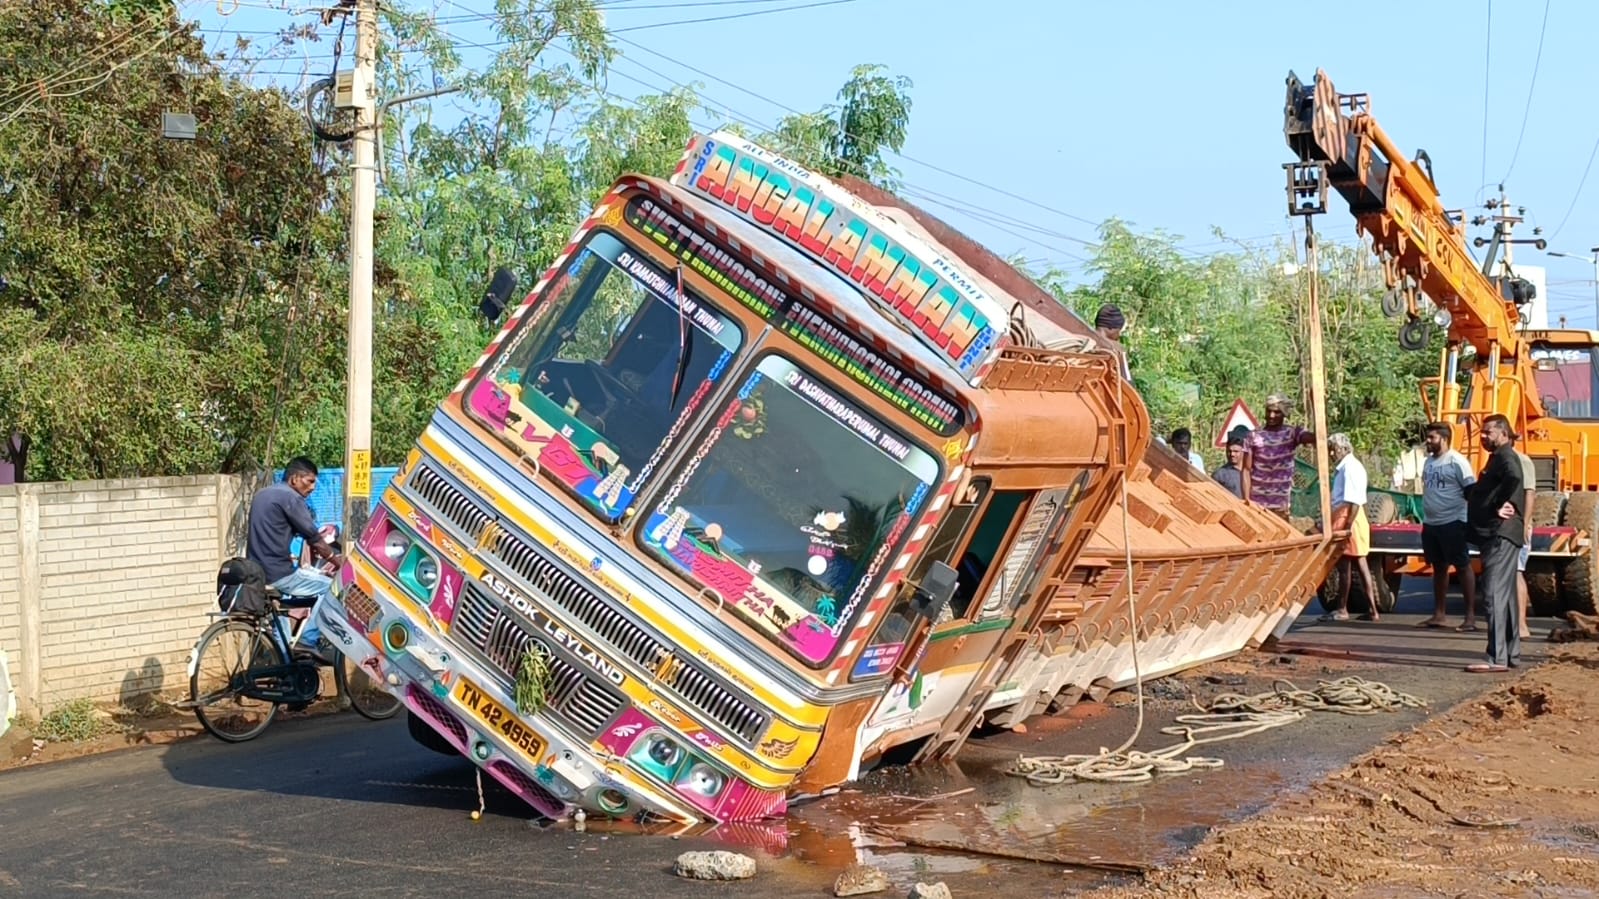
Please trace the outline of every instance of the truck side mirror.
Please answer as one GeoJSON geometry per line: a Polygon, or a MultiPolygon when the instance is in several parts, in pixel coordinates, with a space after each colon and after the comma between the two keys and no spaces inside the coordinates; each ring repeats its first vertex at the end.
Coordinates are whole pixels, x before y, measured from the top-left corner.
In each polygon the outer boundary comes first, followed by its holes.
{"type": "Polygon", "coordinates": [[[952,567],[941,561],[934,561],[914,589],[911,601],[911,609],[915,615],[929,621],[936,621],[953,598],[958,586],[958,574],[952,567]]]}
{"type": "Polygon", "coordinates": [[[516,288],[516,278],[507,268],[501,267],[495,270],[490,284],[480,303],[479,309],[482,315],[492,324],[498,321],[516,288]]]}

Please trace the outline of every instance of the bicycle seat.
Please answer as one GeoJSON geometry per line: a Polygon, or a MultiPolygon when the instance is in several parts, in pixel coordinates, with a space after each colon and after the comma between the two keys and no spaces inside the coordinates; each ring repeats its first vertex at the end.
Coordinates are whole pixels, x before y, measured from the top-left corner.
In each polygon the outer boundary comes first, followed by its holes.
{"type": "Polygon", "coordinates": [[[317,595],[285,595],[268,585],[267,592],[269,599],[276,601],[279,606],[284,609],[309,608],[321,597],[317,595]]]}

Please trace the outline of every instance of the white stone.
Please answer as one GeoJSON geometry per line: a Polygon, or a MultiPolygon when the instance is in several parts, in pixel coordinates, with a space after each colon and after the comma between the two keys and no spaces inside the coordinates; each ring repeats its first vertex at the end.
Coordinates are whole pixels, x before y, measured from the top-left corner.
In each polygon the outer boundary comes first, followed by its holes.
{"type": "Polygon", "coordinates": [[[752,878],[757,873],[754,859],[741,854],[725,851],[692,851],[683,853],[677,858],[674,869],[676,875],[685,878],[707,880],[738,880],[752,878]]]}

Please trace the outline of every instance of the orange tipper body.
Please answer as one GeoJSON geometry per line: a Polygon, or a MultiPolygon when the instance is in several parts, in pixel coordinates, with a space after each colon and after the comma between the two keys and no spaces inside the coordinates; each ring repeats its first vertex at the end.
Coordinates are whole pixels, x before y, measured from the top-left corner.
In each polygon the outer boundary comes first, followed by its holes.
{"type": "MultiPolygon", "coordinates": [[[[1118,506],[1122,479],[1144,470],[1150,430],[1147,412],[1104,344],[1058,304],[1045,311],[1008,266],[949,246],[891,198],[876,202],[730,134],[696,136],[670,181],[627,175],[613,186],[437,412],[385,493],[341,574],[341,598],[320,613],[329,636],[406,703],[419,740],[467,757],[539,811],[692,822],[750,822],[782,814],[789,799],[850,781],[896,745],[951,746],[991,709],[1029,714],[1051,680],[1121,678],[1126,637],[1063,638],[1060,629],[1089,607],[1111,622],[1116,598],[1087,596],[1079,567],[1118,506]]],[[[1251,601],[1254,633],[1290,609],[1275,595],[1251,601]]],[[[1173,624],[1187,640],[1200,615],[1173,624]]]]}

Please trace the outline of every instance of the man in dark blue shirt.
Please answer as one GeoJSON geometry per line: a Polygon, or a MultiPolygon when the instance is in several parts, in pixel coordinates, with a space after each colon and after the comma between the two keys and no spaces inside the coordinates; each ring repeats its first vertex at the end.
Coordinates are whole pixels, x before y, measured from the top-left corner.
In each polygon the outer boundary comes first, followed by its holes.
{"type": "Polygon", "coordinates": [[[1478,582],[1487,608],[1487,662],[1468,665],[1467,672],[1505,672],[1519,663],[1520,655],[1516,589],[1517,567],[1521,547],[1526,538],[1523,472],[1513,446],[1513,432],[1506,416],[1496,414],[1485,417],[1481,443],[1491,456],[1467,497],[1468,540],[1480,548],[1484,577],[1478,582]]]}
{"type": "MultiPolygon", "coordinates": [[[[251,503],[248,525],[247,558],[261,565],[268,583],[284,596],[318,596],[318,602],[331,595],[332,577],[319,569],[299,567],[290,550],[294,537],[300,537],[316,558],[337,563],[343,562],[321,537],[306,499],[314,491],[318,478],[317,466],[307,458],[297,456],[285,466],[284,481],[269,486],[257,493],[251,503]]],[[[298,646],[320,661],[331,662],[331,648],[321,637],[316,621],[317,608],[313,607],[297,640],[298,646]]]]}
{"type": "Polygon", "coordinates": [[[1244,470],[1240,467],[1245,450],[1245,439],[1235,434],[1228,437],[1226,445],[1227,462],[1213,473],[1213,480],[1225,488],[1235,496],[1241,499],[1245,498],[1244,470]]]}

